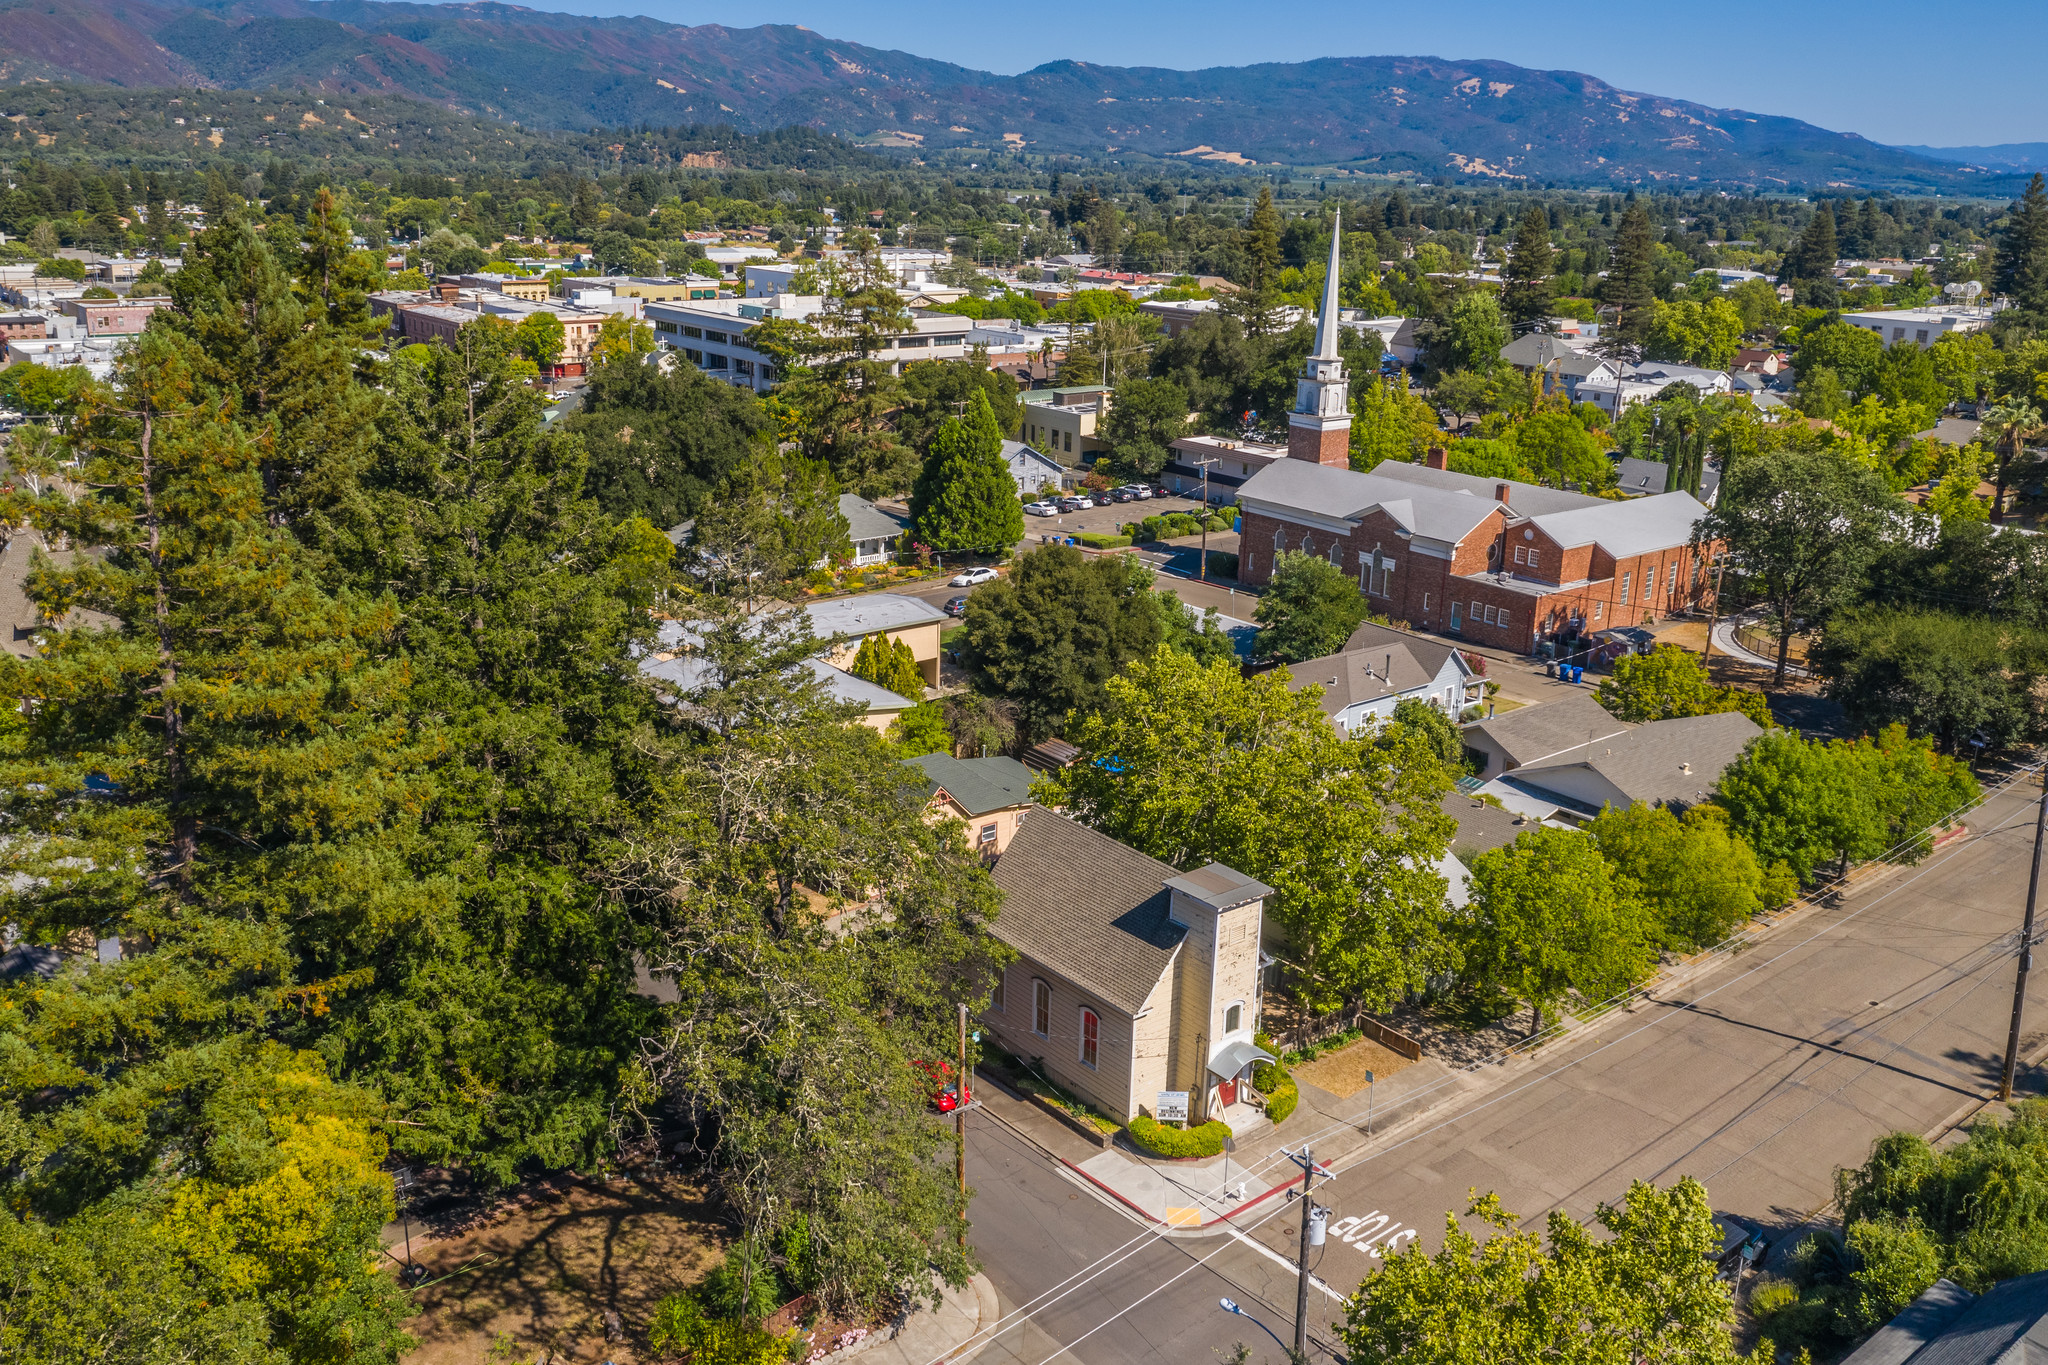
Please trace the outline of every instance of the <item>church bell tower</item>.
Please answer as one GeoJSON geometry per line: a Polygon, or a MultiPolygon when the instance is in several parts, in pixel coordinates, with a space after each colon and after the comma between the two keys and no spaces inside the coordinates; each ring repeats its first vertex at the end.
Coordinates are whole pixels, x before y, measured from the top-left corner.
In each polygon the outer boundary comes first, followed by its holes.
{"type": "Polygon", "coordinates": [[[1338,291],[1341,232],[1341,209],[1334,226],[1321,312],[1317,320],[1316,343],[1297,382],[1297,400],[1289,416],[1288,457],[1340,468],[1349,468],[1349,434],[1351,419],[1347,378],[1338,351],[1339,320],[1338,291]]]}

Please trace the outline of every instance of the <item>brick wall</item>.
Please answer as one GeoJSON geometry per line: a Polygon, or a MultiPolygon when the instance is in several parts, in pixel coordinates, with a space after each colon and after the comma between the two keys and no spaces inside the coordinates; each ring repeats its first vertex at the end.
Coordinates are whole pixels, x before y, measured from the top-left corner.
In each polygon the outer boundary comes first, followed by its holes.
{"type": "Polygon", "coordinates": [[[1270,577],[1276,549],[1309,551],[1331,560],[1357,583],[1375,612],[1422,629],[1443,632],[1451,630],[1451,603],[1458,603],[1458,634],[1474,643],[1524,653],[1534,649],[1538,631],[1556,631],[1577,613],[1589,631],[1634,624],[1700,603],[1711,576],[1687,545],[1660,549],[1617,562],[1592,544],[1562,548],[1535,527],[1507,528],[1505,513],[1496,513],[1459,543],[1449,560],[1414,551],[1384,512],[1374,510],[1347,534],[1307,528],[1247,510],[1240,545],[1240,580],[1262,586],[1270,577]],[[1384,591],[1364,570],[1360,555],[1374,555],[1395,565],[1384,591]],[[1492,581],[1504,557],[1519,583],[1513,587],[1492,581]],[[1512,562],[1516,545],[1525,551],[1523,566],[1512,562]],[[1534,570],[1526,562],[1530,548],[1538,555],[1534,570]],[[1673,562],[1677,566],[1676,587],[1670,586],[1673,562]],[[1554,585],[1581,581],[1581,586],[1565,588],[1554,585]]]}

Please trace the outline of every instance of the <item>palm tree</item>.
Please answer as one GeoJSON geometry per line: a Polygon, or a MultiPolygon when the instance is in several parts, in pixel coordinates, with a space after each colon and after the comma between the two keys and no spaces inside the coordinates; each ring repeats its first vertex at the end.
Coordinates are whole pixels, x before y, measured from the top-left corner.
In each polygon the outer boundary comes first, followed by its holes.
{"type": "Polygon", "coordinates": [[[1997,403],[1982,421],[1984,429],[1993,434],[1994,447],[2000,449],[1994,477],[1995,491],[1990,512],[1990,521],[2001,524],[2004,516],[2004,497],[2011,468],[2026,442],[2043,431],[2042,412],[2023,398],[2015,397],[1997,403]]]}

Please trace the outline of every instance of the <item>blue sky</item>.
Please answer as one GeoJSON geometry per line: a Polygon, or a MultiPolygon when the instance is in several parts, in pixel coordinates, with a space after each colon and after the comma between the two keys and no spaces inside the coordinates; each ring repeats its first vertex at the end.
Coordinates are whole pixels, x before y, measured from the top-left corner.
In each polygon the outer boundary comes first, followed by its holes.
{"type": "Polygon", "coordinates": [[[2031,0],[1917,0],[1790,0],[1764,5],[1531,4],[1526,0],[1481,0],[1329,5],[1246,4],[1241,0],[1043,0],[1039,3],[964,4],[959,0],[726,0],[715,8],[672,0],[522,0],[536,8],[599,15],[642,13],[674,23],[797,23],[827,35],[1009,74],[1055,59],[1186,68],[1339,55],[1388,54],[1497,59],[1535,68],[1580,70],[1627,89],[1793,117],[1889,143],[1955,145],[2048,141],[2048,84],[2037,78],[2048,55],[2048,7],[2031,0]]]}

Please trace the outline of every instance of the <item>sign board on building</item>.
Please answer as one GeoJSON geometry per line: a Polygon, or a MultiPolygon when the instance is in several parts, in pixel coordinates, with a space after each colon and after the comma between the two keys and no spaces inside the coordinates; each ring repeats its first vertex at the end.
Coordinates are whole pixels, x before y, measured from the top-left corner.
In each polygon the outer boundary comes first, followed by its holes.
{"type": "Polygon", "coordinates": [[[1171,1121],[1186,1122],[1189,1115],[1189,1102],[1190,1092],[1161,1091],[1157,1093],[1157,1101],[1155,1107],[1155,1115],[1158,1121],[1164,1122],[1171,1121]]]}

